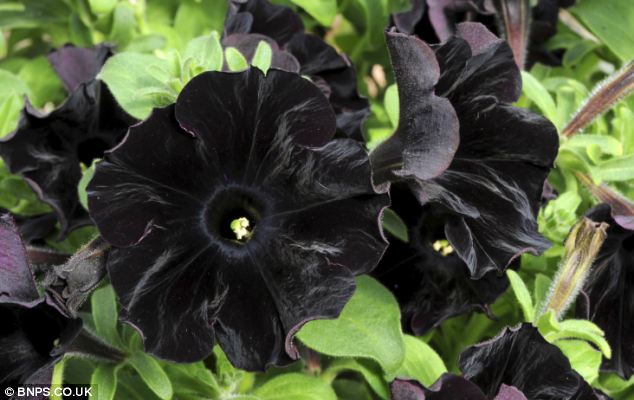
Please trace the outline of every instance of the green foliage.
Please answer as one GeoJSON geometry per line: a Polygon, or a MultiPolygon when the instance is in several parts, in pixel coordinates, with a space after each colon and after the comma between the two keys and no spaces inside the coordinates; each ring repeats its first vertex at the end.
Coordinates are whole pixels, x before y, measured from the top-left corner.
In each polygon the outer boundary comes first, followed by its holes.
{"type": "Polygon", "coordinates": [[[357,279],[357,290],[336,320],[317,320],[309,322],[300,330],[297,336],[305,345],[323,354],[338,357],[367,358],[374,360],[381,366],[386,373],[393,373],[400,367],[405,356],[405,345],[400,325],[400,314],[398,305],[392,294],[373,278],[362,276],[357,279]]]}

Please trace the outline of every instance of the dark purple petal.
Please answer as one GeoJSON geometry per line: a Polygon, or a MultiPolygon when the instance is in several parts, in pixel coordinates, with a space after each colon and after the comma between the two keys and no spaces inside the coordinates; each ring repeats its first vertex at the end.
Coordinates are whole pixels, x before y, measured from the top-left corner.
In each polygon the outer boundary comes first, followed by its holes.
{"type": "Polygon", "coordinates": [[[95,78],[108,57],[112,56],[112,50],[110,46],[106,45],[101,45],[91,48],[82,48],[71,45],[66,45],[48,54],[48,59],[62,81],[68,92],[72,93],[77,90],[82,83],[87,83],[95,78]]]}
{"type": "Polygon", "coordinates": [[[421,20],[427,8],[426,0],[411,0],[411,8],[406,11],[394,14],[392,14],[392,20],[394,25],[398,30],[400,32],[408,34],[414,34],[416,26],[421,20]]]}
{"type": "Polygon", "coordinates": [[[440,69],[433,51],[425,43],[414,37],[394,32],[387,32],[386,39],[399,91],[400,118],[397,130],[388,140],[377,147],[371,155],[375,178],[379,185],[396,176],[411,177],[422,180],[430,179],[440,175],[450,164],[459,143],[459,128],[457,116],[449,101],[434,94],[434,87],[440,77],[440,69]]]}
{"type": "Polygon", "coordinates": [[[427,0],[427,4],[429,8],[429,20],[435,31],[438,38],[443,42],[456,33],[456,24],[461,21],[457,21],[457,15],[463,13],[483,11],[483,0],[427,0]]]}
{"type": "Polygon", "coordinates": [[[0,214],[0,303],[6,302],[23,303],[30,303],[37,300],[39,296],[28,261],[25,247],[20,237],[18,228],[13,219],[9,214],[0,214]]]}
{"type": "MultiPolygon", "coordinates": [[[[586,216],[596,222],[606,222],[610,225],[607,238],[599,252],[593,268],[583,288],[588,297],[590,312],[589,319],[598,325],[605,333],[606,338],[612,349],[612,358],[603,362],[603,369],[616,372],[627,381],[634,373],[634,338],[631,334],[634,330],[634,231],[621,226],[612,216],[614,209],[607,204],[600,204],[589,211],[586,216]]],[[[584,318],[588,317],[582,308],[578,307],[577,314],[584,318]]]]}
{"type": "Polygon", "coordinates": [[[101,157],[104,151],[114,146],[124,135],[128,127],[135,121],[120,108],[109,91],[101,82],[94,80],[86,84],[82,83],[61,106],[47,115],[41,115],[27,104],[17,130],[7,137],[0,141],[0,154],[12,173],[21,175],[33,189],[41,200],[51,206],[56,214],[61,226],[61,237],[65,236],[73,229],[91,223],[88,215],[80,203],[77,191],[77,186],[82,175],[80,162],[89,167],[93,159],[101,157]]]}
{"type": "Polygon", "coordinates": [[[260,34],[270,37],[281,46],[290,40],[293,35],[304,31],[304,25],[299,15],[294,12],[291,8],[285,6],[272,4],[267,0],[253,0],[241,1],[231,0],[230,16],[229,20],[231,28],[230,33],[247,33],[246,29],[248,25],[248,32],[260,34]],[[239,22],[234,20],[232,15],[247,13],[251,15],[252,19],[248,22],[247,17],[241,16],[239,22]]]}
{"type": "MultiPolygon", "coordinates": [[[[481,390],[476,385],[461,377],[447,373],[445,373],[429,388],[425,388],[416,381],[398,379],[391,383],[390,387],[393,400],[487,400],[487,398],[481,390]]],[[[511,398],[510,400],[517,400],[511,398]]]]}
{"type": "Polygon", "coordinates": [[[131,128],[125,140],[101,161],[88,188],[89,209],[103,237],[113,245],[108,261],[108,271],[123,308],[123,317],[143,334],[147,351],[162,358],[186,362],[204,359],[217,339],[233,364],[247,370],[261,370],[270,364],[283,365],[299,357],[292,338],[302,324],[312,319],[336,317],[354,291],[354,275],[368,272],[376,265],[386,246],[378,218],[388,201],[387,195],[376,195],[372,186],[368,156],[362,144],[351,140],[331,140],[335,127],[334,113],[319,88],[299,75],[278,70],[269,70],[266,76],[255,67],[240,73],[208,72],[195,77],[185,86],[175,105],[155,110],[147,120],[131,128]],[[229,224],[239,218],[248,220],[249,232],[239,237],[229,224]]]}
{"type": "Polygon", "coordinates": [[[536,328],[529,324],[523,324],[514,328],[506,328],[496,337],[488,341],[467,348],[460,356],[459,365],[464,377],[479,386],[489,398],[493,398],[500,390],[502,384],[512,386],[519,390],[529,399],[556,400],[597,400],[592,389],[577,372],[572,369],[566,356],[555,346],[545,341],[536,328]]]}
{"type": "Polygon", "coordinates": [[[524,394],[516,388],[512,386],[508,386],[502,383],[500,390],[494,400],[528,400],[524,394]]]}
{"type": "Polygon", "coordinates": [[[314,81],[319,80],[325,83],[324,92],[327,96],[337,116],[337,128],[344,136],[364,142],[361,127],[369,112],[369,104],[367,100],[359,95],[357,87],[357,75],[355,69],[345,55],[342,55],[320,38],[314,35],[301,33],[296,35],[285,45],[285,49],[297,59],[300,65],[300,73],[311,77],[314,81]]]}

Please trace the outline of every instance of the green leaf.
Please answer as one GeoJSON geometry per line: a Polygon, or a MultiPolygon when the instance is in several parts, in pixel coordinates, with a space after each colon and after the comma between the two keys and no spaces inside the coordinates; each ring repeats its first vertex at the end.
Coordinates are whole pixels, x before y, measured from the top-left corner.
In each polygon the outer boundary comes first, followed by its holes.
{"type": "Polygon", "coordinates": [[[604,43],[623,61],[627,62],[634,58],[634,32],[631,28],[634,24],[634,10],[632,6],[631,0],[612,0],[608,1],[578,1],[571,11],[575,15],[604,43]]]}
{"type": "Polygon", "coordinates": [[[399,115],[399,100],[398,89],[396,84],[392,84],[386,89],[384,97],[384,106],[392,126],[394,128],[398,127],[399,115]]]}
{"type": "Polygon", "coordinates": [[[599,375],[599,370],[602,360],[601,352],[596,350],[587,342],[578,340],[564,340],[556,343],[557,347],[559,347],[569,360],[574,370],[578,372],[587,382],[592,383],[599,375]]]}
{"type": "Polygon", "coordinates": [[[322,25],[327,26],[331,25],[337,13],[337,0],[291,0],[291,2],[302,8],[322,25]]]}
{"type": "Polygon", "coordinates": [[[91,10],[96,14],[108,14],[112,12],[117,4],[118,0],[88,0],[91,10]]]}
{"type": "Polygon", "coordinates": [[[135,369],[142,379],[147,385],[159,398],[168,400],[172,398],[173,394],[173,390],[172,385],[167,375],[156,360],[150,356],[142,352],[134,352],[128,359],[128,363],[135,369]]]}
{"type": "Polygon", "coordinates": [[[334,375],[338,375],[343,372],[348,371],[353,371],[361,374],[367,383],[378,396],[383,399],[387,399],[390,397],[388,385],[384,378],[384,375],[380,367],[374,362],[370,360],[357,360],[350,358],[341,358],[335,360],[322,375],[322,378],[326,378],[334,375]]]}
{"type": "Polygon", "coordinates": [[[252,58],[251,63],[253,66],[258,68],[266,74],[266,73],[270,67],[272,60],[272,50],[269,44],[265,41],[260,41],[252,58]]]}
{"type": "Polygon", "coordinates": [[[623,149],[621,144],[618,140],[611,136],[590,134],[576,134],[566,141],[564,145],[584,148],[591,145],[597,145],[603,153],[611,155],[619,156],[623,154],[623,149]]]}
{"type": "Polygon", "coordinates": [[[196,38],[188,42],[185,52],[183,54],[183,59],[186,60],[190,58],[195,60],[196,64],[201,67],[205,71],[219,71],[222,69],[223,61],[223,52],[218,33],[215,31],[210,34],[196,38]]]}
{"type": "Polygon", "coordinates": [[[383,221],[382,219],[383,228],[400,240],[404,242],[409,242],[409,238],[407,226],[397,213],[388,207],[383,213],[383,221]]]}
{"type": "Polygon", "coordinates": [[[91,387],[95,388],[94,390],[97,394],[96,398],[99,400],[113,400],[114,398],[117,386],[117,366],[110,364],[100,364],[94,371],[91,378],[91,387]]]}
{"type": "Polygon", "coordinates": [[[556,112],[557,108],[553,99],[544,86],[532,75],[526,71],[522,71],[523,94],[536,104],[537,106],[544,115],[559,127],[561,121],[558,121],[556,112]]]}
{"type": "Polygon", "coordinates": [[[357,288],[355,293],[343,310],[339,318],[334,320],[317,320],[308,322],[298,333],[298,338],[307,346],[321,353],[337,357],[368,358],[377,362],[386,373],[393,373],[399,368],[405,356],[405,346],[400,321],[400,312],[398,304],[392,294],[373,278],[366,276],[361,276],[356,279],[357,288]]]}
{"type": "Polygon", "coordinates": [[[186,42],[193,38],[215,31],[220,32],[224,30],[224,21],[227,10],[227,1],[221,0],[180,0],[174,20],[174,28],[186,42]]]}
{"type": "Polygon", "coordinates": [[[277,376],[265,383],[253,393],[262,400],[336,400],[337,397],[333,389],[325,382],[318,378],[298,373],[290,373],[277,376]]]}
{"type": "Polygon", "coordinates": [[[131,41],[135,34],[136,26],[137,26],[134,7],[130,3],[122,2],[116,5],[113,15],[113,21],[109,36],[110,40],[118,44],[119,46],[124,47],[131,41]]]}
{"type": "Polygon", "coordinates": [[[118,313],[115,293],[112,286],[108,285],[93,291],[91,299],[91,310],[96,332],[99,336],[103,338],[112,345],[121,347],[122,344],[117,327],[118,319],[118,313]]]}
{"type": "Polygon", "coordinates": [[[168,375],[173,385],[174,389],[175,398],[182,398],[188,396],[192,398],[203,399],[209,398],[214,399],[219,397],[220,389],[210,370],[206,368],[203,362],[187,364],[167,363],[164,363],[164,370],[168,375]]]}
{"type": "Polygon", "coordinates": [[[533,321],[535,316],[535,312],[531,296],[525,284],[522,279],[514,270],[508,269],[506,273],[516,298],[518,301],[524,315],[525,321],[529,322],[533,321]]]}
{"type": "Polygon", "coordinates": [[[406,354],[403,363],[395,373],[388,376],[388,381],[392,381],[396,378],[410,379],[414,379],[422,383],[426,386],[430,386],[444,373],[448,371],[443,361],[437,353],[426,343],[419,339],[409,335],[404,335],[406,354]]]}
{"type": "Polygon", "coordinates": [[[552,282],[550,278],[544,274],[538,273],[535,277],[535,284],[534,297],[535,311],[541,310],[541,308],[546,298],[550,288],[552,282]]]}
{"type": "Polygon", "coordinates": [[[248,68],[248,63],[244,56],[234,47],[227,47],[225,50],[225,56],[226,62],[230,71],[239,71],[244,70],[248,68]]]}
{"type": "Polygon", "coordinates": [[[86,190],[88,185],[93,177],[95,172],[95,166],[98,161],[99,160],[95,159],[90,166],[82,171],[82,176],[78,184],[78,194],[80,202],[87,211],[88,207],[87,198],[87,194],[86,190]]]}
{"type": "Polygon", "coordinates": [[[16,128],[20,112],[23,106],[23,98],[28,92],[28,88],[21,78],[7,71],[0,69],[0,138],[16,128]]]}
{"type": "Polygon", "coordinates": [[[593,171],[597,174],[596,178],[607,181],[626,181],[634,179],[634,153],[626,156],[618,157],[608,160],[599,164],[597,168],[593,171]]]}
{"type": "Polygon", "coordinates": [[[151,55],[128,52],[123,52],[110,57],[97,77],[105,82],[121,106],[129,113],[139,119],[144,119],[157,104],[156,98],[148,94],[138,94],[144,89],[151,87],[170,89],[166,85],[166,78],[160,79],[151,71],[163,71],[163,76],[170,76],[170,65],[168,61],[151,55]]]}

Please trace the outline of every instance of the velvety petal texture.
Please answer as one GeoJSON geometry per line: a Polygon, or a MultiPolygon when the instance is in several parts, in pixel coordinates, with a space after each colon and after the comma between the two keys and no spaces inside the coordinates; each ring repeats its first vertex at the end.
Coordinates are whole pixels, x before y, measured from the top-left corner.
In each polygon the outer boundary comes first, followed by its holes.
{"type": "Polygon", "coordinates": [[[358,94],[356,74],[354,67],[345,55],[339,53],[318,36],[306,33],[300,16],[286,6],[270,4],[268,0],[231,0],[222,45],[236,47],[250,60],[258,43],[263,40],[271,45],[273,52],[272,67],[309,76],[322,90],[329,99],[337,117],[338,136],[349,137],[363,142],[361,127],[369,113],[369,102],[358,94]]]}
{"type": "Polygon", "coordinates": [[[512,386],[523,393],[527,399],[554,400],[596,400],[597,398],[592,389],[577,372],[572,369],[566,356],[555,346],[545,341],[536,328],[529,324],[522,324],[514,328],[506,328],[495,338],[468,348],[460,355],[459,365],[464,377],[479,386],[489,398],[494,398],[503,385],[512,386]]]}
{"type": "Polygon", "coordinates": [[[467,266],[449,245],[442,247],[446,240],[444,228],[448,215],[440,206],[429,204],[422,207],[405,185],[397,184],[390,189],[391,209],[399,215],[408,227],[409,242],[405,242],[389,235],[390,244],[379,264],[372,274],[394,293],[400,305],[404,330],[421,336],[448,318],[475,311],[480,311],[489,314],[489,306],[508,289],[508,280],[505,275],[500,275],[495,271],[488,272],[480,279],[473,279],[467,266]]]}
{"type": "Polygon", "coordinates": [[[146,121],[131,128],[126,139],[100,162],[88,190],[90,212],[104,238],[113,245],[108,262],[108,273],[124,309],[124,319],[142,332],[148,352],[175,361],[194,361],[206,358],[216,340],[236,367],[258,371],[270,364],[283,365],[298,357],[292,338],[301,325],[312,319],[336,317],[354,291],[354,275],[368,272],[376,265],[387,244],[381,232],[379,216],[388,203],[387,195],[376,195],[371,181],[369,159],[361,143],[348,139],[331,140],[335,130],[335,114],[318,87],[296,74],[270,69],[266,76],[256,68],[238,73],[209,72],[197,76],[186,85],[173,106],[155,110],[146,121]]]}
{"type": "Polygon", "coordinates": [[[49,384],[53,365],[60,360],[68,346],[77,335],[81,327],[81,321],[70,317],[63,308],[56,304],[48,295],[44,297],[39,296],[27,258],[25,249],[18,232],[17,227],[11,216],[4,214],[0,216],[0,319],[2,323],[0,327],[0,385],[14,386],[28,384],[49,384]]]}
{"type": "MultiPolygon", "coordinates": [[[[581,318],[588,318],[604,330],[606,338],[612,350],[612,358],[603,362],[603,369],[616,372],[627,381],[634,373],[634,319],[634,231],[626,224],[620,225],[615,216],[624,217],[625,210],[621,208],[614,208],[607,204],[600,204],[589,211],[586,216],[596,222],[605,222],[609,224],[608,235],[598,255],[593,268],[583,290],[586,294],[589,302],[590,316],[586,315],[586,311],[579,306],[578,313],[581,318]]],[[[631,213],[630,218],[634,217],[631,213]]]]}
{"type": "Polygon", "coordinates": [[[433,51],[416,37],[389,32],[387,38],[402,103],[398,130],[390,139],[378,146],[371,156],[377,184],[401,181],[406,182],[421,204],[433,203],[441,205],[449,211],[445,226],[446,238],[475,278],[481,278],[489,271],[502,271],[524,252],[540,253],[550,245],[537,231],[536,217],[546,177],[552,166],[558,150],[558,136],[555,128],[546,118],[509,104],[517,100],[521,92],[521,80],[510,49],[504,41],[498,39],[481,24],[465,23],[457,27],[458,35],[433,51]],[[399,46],[390,45],[397,41],[399,46]]]}
{"type": "Polygon", "coordinates": [[[78,200],[77,186],[81,177],[81,163],[88,167],[95,158],[102,157],[104,150],[111,148],[122,138],[134,119],[122,110],[106,86],[91,75],[88,81],[78,82],[79,77],[83,79],[93,72],[99,71],[96,65],[104,62],[107,48],[83,49],[66,47],[49,55],[67,86],[74,89],[63,104],[45,116],[27,103],[17,129],[0,142],[0,155],[8,166],[11,172],[22,176],[42,200],[53,208],[61,227],[61,236],[66,236],[72,229],[91,223],[88,215],[78,200]]]}

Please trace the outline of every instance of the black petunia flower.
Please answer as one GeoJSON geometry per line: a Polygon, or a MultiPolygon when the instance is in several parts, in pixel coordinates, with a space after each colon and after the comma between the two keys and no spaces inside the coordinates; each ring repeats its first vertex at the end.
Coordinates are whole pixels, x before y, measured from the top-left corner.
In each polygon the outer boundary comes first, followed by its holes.
{"type": "Polygon", "coordinates": [[[105,45],[90,50],[67,46],[49,55],[50,62],[71,94],[62,105],[47,115],[43,115],[27,103],[16,131],[0,142],[0,156],[4,159],[12,173],[21,174],[43,201],[52,207],[60,222],[62,238],[75,228],[91,223],[88,215],[80,203],[77,192],[77,186],[81,177],[81,164],[89,166],[95,158],[100,158],[105,150],[115,146],[135,120],[123,111],[105,85],[93,78],[111,51],[105,45]]]}
{"type": "Polygon", "coordinates": [[[601,204],[591,209],[585,216],[596,222],[605,222],[610,225],[607,238],[599,252],[592,270],[583,289],[587,296],[589,304],[589,315],[580,305],[577,312],[581,317],[590,319],[605,331],[606,338],[612,349],[612,359],[604,359],[602,368],[609,371],[614,371],[627,380],[634,374],[634,296],[634,206],[626,201],[613,198],[610,204],[601,204]]]}
{"type": "Polygon", "coordinates": [[[64,353],[81,329],[81,320],[72,318],[66,310],[47,295],[40,297],[34,281],[24,245],[19,235],[17,226],[10,215],[0,215],[0,321],[0,386],[15,386],[29,384],[50,384],[54,364],[61,359],[64,353]]]}
{"type": "Polygon", "coordinates": [[[446,213],[444,228],[445,237],[458,256],[466,263],[472,277],[480,279],[489,271],[502,272],[523,252],[539,253],[550,245],[538,232],[535,218],[540,202],[544,182],[557,154],[558,138],[555,127],[547,120],[529,111],[511,106],[521,93],[520,76],[509,47],[479,24],[466,23],[458,26],[458,35],[433,50],[417,38],[394,32],[386,34],[400,96],[400,122],[395,134],[376,148],[371,155],[376,184],[384,186],[396,181],[406,185],[422,205],[430,203],[440,205],[446,213]]]}
{"type": "Polygon", "coordinates": [[[480,279],[472,279],[468,267],[452,249],[446,245],[444,227],[447,215],[440,206],[432,204],[421,206],[418,201],[405,185],[395,184],[390,189],[391,207],[403,220],[408,227],[409,242],[405,242],[390,236],[390,244],[379,264],[372,274],[391,290],[399,301],[404,329],[418,335],[422,335],[448,318],[477,310],[489,313],[489,306],[508,289],[508,280],[505,275],[499,276],[496,270],[488,272],[480,279]]]}
{"type": "Polygon", "coordinates": [[[230,0],[230,9],[225,25],[225,30],[222,42],[225,46],[237,47],[249,60],[254,53],[258,43],[264,39],[272,48],[273,52],[272,67],[309,76],[316,85],[320,87],[329,100],[336,113],[338,131],[341,135],[363,141],[361,125],[369,113],[369,105],[367,100],[359,96],[357,89],[357,80],[355,70],[348,58],[337,51],[316,35],[306,33],[301,17],[288,7],[272,4],[265,0],[230,0]]]}
{"type": "Polygon", "coordinates": [[[387,195],[376,195],[371,183],[369,161],[362,144],[351,139],[331,139],[335,129],[335,117],[327,100],[316,86],[297,74],[271,69],[265,77],[256,67],[240,73],[206,72],[188,82],[174,105],[155,110],[146,121],[131,128],[125,140],[99,163],[88,191],[90,212],[104,238],[114,246],[108,258],[108,272],[124,310],[123,318],[143,334],[148,352],[175,361],[196,361],[208,356],[216,340],[236,367],[251,370],[262,369],[269,364],[284,364],[299,356],[291,340],[299,328],[310,319],[336,317],[355,289],[353,275],[369,272],[376,265],[387,244],[380,229],[379,216],[388,202],[387,195]]]}
{"type": "Polygon", "coordinates": [[[499,391],[502,384],[513,387],[522,392],[527,399],[554,400],[594,400],[599,399],[593,390],[571,366],[565,355],[555,346],[547,342],[531,324],[523,324],[514,328],[506,328],[496,337],[488,341],[467,348],[460,355],[459,366],[464,378],[476,384],[488,398],[493,398],[499,391]]]}
{"type": "Polygon", "coordinates": [[[462,377],[444,373],[430,388],[426,388],[416,381],[404,380],[396,380],[391,385],[393,400],[452,400],[456,399],[475,400],[603,400],[604,396],[595,392],[571,366],[565,355],[555,346],[547,342],[541,335],[536,328],[529,324],[523,324],[513,328],[506,328],[496,337],[488,341],[469,347],[461,353],[459,363],[462,377]]]}
{"type": "Polygon", "coordinates": [[[551,65],[560,65],[561,55],[546,48],[545,43],[556,34],[559,9],[573,6],[576,0],[539,0],[531,9],[529,0],[411,0],[412,6],[410,10],[392,16],[393,24],[402,32],[416,35],[431,43],[444,42],[457,32],[457,24],[466,21],[476,21],[484,24],[499,35],[507,37],[515,54],[518,65],[525,65],[525,58],[529,67],[537,61],[551,65]]]}
{"type": "MultiPolygon", "coordinates": [[[[416,381],[408,380],[396,380],[391,383],[390,387],[392,396],[392,400],[454,400],[458,399],[465,400],[488,400],[488,398],[477,385],[462,377],[446,373],[445,372],[430,388],[426,388],[416,381]]],[[[497,395],[491,400],[529,400],[516,388],[502,384],[497,395]]]]}

